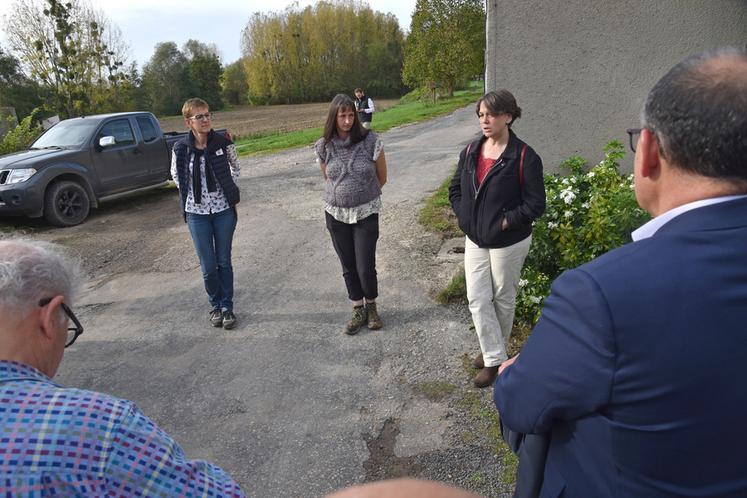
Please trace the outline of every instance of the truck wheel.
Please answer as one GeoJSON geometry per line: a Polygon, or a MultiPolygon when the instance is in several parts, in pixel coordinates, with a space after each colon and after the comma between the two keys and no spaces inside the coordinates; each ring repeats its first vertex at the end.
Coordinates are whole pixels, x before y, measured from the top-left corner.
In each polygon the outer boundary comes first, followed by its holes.
{"type": "Polygon", "coordinates": [[[57,226],[73,226],[79,224],[85,220],[88,215],[90,208],[90,202],[86,190],[78,183],[74,181],[59,181],[49,186],[45,195],[45,200],[44,217],[50,223],[57,226]]]}

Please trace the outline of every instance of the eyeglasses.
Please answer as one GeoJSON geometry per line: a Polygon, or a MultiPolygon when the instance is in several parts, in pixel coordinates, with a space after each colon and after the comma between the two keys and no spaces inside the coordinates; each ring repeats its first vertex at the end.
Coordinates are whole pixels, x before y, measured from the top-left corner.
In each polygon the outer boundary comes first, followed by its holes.
{"type": "MultiPolygon", "coordinates": [[[[61,306],[64,312],[76,327],[69,327],[67,330],[67,339],[64,347],[66,348],[73,344],[76,340],[83,332],[83,328],[79,321],[72,311],[65,303],[61,303],[61,306]]],[[[39,306],[43,307],[47,305],[51,302],[52,298],[46,298],[39,301],[39,306]]]]}
{"type": "Polygon", "coordinates": [[[640,134],[642,130],[641,128],[632,128],[626,130],[629,135],[630,143],[630,147],[633,152],[636,152],[636,147],[639,137],[640,134]]]}
{"type": "Polygon", "coordinates": [[[197,121],[207,121],[211,119],[212,115],[210,112],[207,112],[190,117],[189,119],[197,121]]]}

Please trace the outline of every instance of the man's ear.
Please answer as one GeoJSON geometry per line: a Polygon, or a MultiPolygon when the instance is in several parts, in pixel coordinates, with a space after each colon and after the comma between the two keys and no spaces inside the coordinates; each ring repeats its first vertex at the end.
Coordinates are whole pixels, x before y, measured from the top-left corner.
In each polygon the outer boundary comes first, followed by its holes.
{"type": "Polygon", "coordinates": [[[649,178],[653,180],[657,179],[661,171],[660,170],[661,165],[659,149],[659,144],[654,133],[650,130],[646,129],[642,129],[638,146],[640,157],[640,174],[644,177],[649,178]]]}
{"type": "Polygon", "coordinates": [[[62,295],[57,295],[46,305],[41,308],[39,315],[39,325],[44,337],[50,340],[54,340],[55,335],[59,333],[59,326],[61,318],[61,304],[63,303],[64,299],[62,295]]]}

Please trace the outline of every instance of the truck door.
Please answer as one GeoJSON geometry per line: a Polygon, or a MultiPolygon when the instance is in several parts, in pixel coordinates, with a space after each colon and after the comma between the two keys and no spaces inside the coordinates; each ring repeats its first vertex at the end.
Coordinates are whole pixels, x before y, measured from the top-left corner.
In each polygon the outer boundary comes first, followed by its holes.
{"type": "Polygon", "coordinates": [[[105,122],[94,136],[93,153],[94,164],[103,190],[103,196],[149,185],[149,176],[148,165],[142,160],[131,124],[127,117],[122,117],[105,122]],[[100,138],[113,135],[116,144],[102,148],[98,145],[100,138]]]}
{"type": "Polygon", "coordinates": [[[142,139],[142,143],[139,148],[139,160],[145,164],[149,173],[150,183],[155,184],[170,179],[170,156],[167,151],[165,140],[161,139],[160,134],[153,121],[149,116],[136,116],[136,122],[142,139]]]}

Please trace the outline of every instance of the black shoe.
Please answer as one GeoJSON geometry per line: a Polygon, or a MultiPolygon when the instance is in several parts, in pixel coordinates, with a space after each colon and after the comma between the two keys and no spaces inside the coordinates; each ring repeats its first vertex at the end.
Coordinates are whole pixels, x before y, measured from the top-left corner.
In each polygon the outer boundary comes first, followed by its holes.
{"type": "Polygon", "coordinates": [[[224,329],[228,330],[234,328],[236,321],[236,317],[233,312],[229,310],[225,310],[222,314],[222,324],[224,329]]]}
{"type": "Polygon", "coordinates": [[[221,327],[223,324],[223,314],[220,309],[216,308],[217,309],[213,309],[210,313],[210,320],[211,324],[215,327],[221,327]]]}

